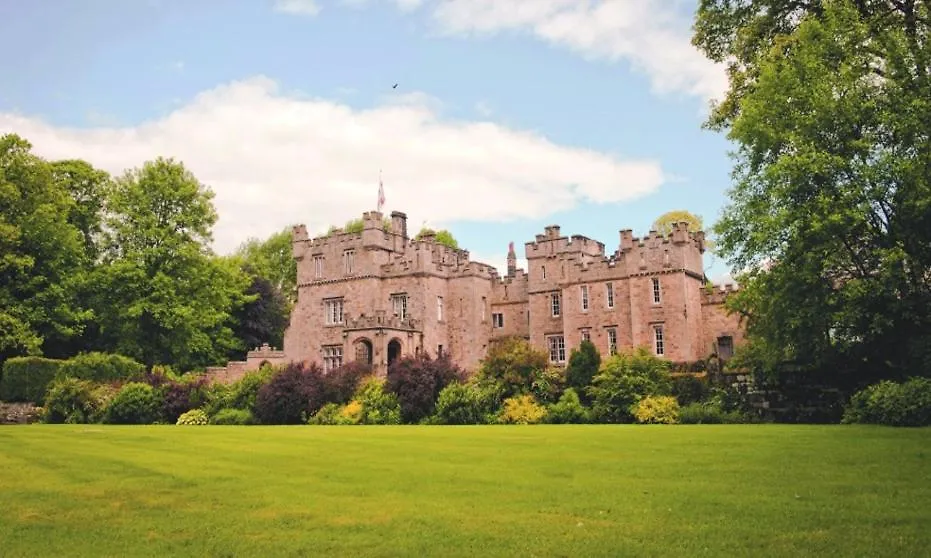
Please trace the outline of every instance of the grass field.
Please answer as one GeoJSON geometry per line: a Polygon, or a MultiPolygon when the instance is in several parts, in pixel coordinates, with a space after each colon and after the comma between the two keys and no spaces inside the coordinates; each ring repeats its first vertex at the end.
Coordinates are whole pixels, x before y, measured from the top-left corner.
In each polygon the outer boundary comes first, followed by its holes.
{"type": "Polygon", "coordinates": [[[927,556],[931,543],[931,429],[896,429],[873,427],[749,425],[720,426],[316,427],[39,426],[0,427],[0,556],[562,556],[927,556]]]}

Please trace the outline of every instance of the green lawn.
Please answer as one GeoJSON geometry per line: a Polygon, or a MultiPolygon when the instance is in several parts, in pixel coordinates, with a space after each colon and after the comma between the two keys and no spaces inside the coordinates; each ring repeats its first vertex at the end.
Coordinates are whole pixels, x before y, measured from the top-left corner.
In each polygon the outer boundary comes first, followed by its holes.
{"type": "Polygon", "coordinates": [[[528,556],[919,556],[931,550],[931,429],[894,429],[877,427],[748,425],[703,426],[285,427],[139,427],[34,425],[0,427],[0,555],[7,556],[528,556]]]}

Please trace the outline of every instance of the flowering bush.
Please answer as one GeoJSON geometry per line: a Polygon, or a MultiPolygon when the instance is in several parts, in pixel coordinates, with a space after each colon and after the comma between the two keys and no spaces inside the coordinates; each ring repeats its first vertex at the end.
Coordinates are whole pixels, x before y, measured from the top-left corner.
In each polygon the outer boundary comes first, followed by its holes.
{"type": "Polygon", "coordinates": [[[200,409],[194,409],[181,414],[177,420],[177,425],[208,425],[208,418],[205,412],[200,409]]]}
{"type": "Polygon", "coordinates": [[[635,405],[633,413],[638,423],[667,424],[677,424],[679,417],[679,405],[677,399],[672,396],[646,396],[635,405]]]}
{"type": "Polygon", "coordinates": [[[535,424],[540,422],[546,417],[546,409],[535,401],[534,396],[528,395],[523,395],[509,398],[504,401],[503,408],[499,417],[499,422],[506,424],[535,424]]]}

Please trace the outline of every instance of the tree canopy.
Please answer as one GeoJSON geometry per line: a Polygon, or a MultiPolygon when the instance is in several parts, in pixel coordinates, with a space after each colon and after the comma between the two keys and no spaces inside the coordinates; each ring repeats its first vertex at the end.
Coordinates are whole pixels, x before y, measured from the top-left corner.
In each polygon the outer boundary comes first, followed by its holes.
{"type": "Polygon", "coordinates": [[[665,237],[672,232],[674,224],[681,222],[688,222],[688,231],[693,232],[704,231],[703,219],[699,216],[692,213],[686,210],[674,210],[665,213],[658,217],[653,223],[651,228],[665,237]]]}
{"type": "Polygon", "coordinates": [[[730,87],[725,100],[716,106],[706,125],[724,131],[737,146],[730,203],[716,226],[718,252],[744,273],[737,278],[743,288],[729,303],[748,317],[748,331],[757,367],[770,370],[778,362],[790,361],[814,370],[851,372],[851,382],[931,371],[931,144],[928,124],[931,120],[931,50],[929,43],[929,3],[913,0],[701,0],[693,42],[713,60],[729,62],[730,87]]]}

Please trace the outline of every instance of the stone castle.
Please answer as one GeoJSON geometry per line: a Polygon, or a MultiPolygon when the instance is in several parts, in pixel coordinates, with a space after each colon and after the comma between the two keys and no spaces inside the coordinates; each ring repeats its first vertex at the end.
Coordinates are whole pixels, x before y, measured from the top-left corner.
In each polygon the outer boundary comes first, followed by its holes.
{"type": "Polygon", "coordinates": [[[297,262],[298,295],[282,350],[264,346],[248,353],[247,360],[207,371],[222,380],[232,380],[264,363],[281,364],[292,361],[317,361],[326,371],[354,359],[370,363],[381,376],[397,357],[425,352],[434,356],[445,354],[466,370],[474,370],[495,338],[519,335],[547,352],[553,365],[564,365],[572,348],[588,338],[604,356],[624,348],[647,346],[657,355],[675,362],[695,361],[714,353],[726,359],[744,336],[737,316],[726,313],[722,304],[731,287],[706,289],[703,270],[704,232],[688,232],[686,223],[678,223],[665,238],[654,231],[644,238],[635,238],[630,230],[621,230],[618,249],[608,256],[604,244],[580,235],[563,236],[555,224],[524,245],[528,269],[517,269],[517,257],[511,242],[504,277],[492,266],[471,260],[468,251],[444,246],[432,234],[415,239],[408,236],[406,214],[392,211],[388,222],[380,211],[364,212],[362,232],[335,231],[310,239],[304,225],[293,228],[293,254],[297,262]]]}

